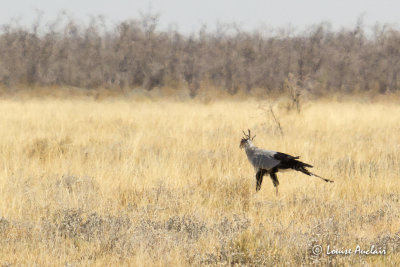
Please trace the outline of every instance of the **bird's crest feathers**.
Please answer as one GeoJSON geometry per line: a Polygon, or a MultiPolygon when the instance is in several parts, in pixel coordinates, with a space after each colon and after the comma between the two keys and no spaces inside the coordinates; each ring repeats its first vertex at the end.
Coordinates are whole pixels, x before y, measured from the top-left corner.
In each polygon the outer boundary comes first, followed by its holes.
{"type": "Polygon", "coordinates": [[[243,139],[251,140],[252,141],[256,136],[255,134],[252,138],[251,136],[250,129],[248,129],[248,134],[247,134],[243,131],[245,138],[243,139]]]}

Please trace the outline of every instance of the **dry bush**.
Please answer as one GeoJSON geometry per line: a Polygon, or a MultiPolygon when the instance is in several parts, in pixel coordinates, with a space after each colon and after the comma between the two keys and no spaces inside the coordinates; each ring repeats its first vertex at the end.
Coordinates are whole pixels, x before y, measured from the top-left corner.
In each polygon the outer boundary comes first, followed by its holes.
{"type": "Polygon", "coordinates": [[[203,87],[222,89],[232,95],[242,92],[249,94],[284,92],[289,74],[293,74],[301,88],[308,90],[307,81],[313,83],[311,93],[318,95],[325,95],[339,92],[347,94],[369,92],[373,95],[398,91],[400,75],[400,29],[386,25],[376,25],[370,37],[365,34],[366,30],[360,21],[355,27],[333,32],[329,24],[323,23],[312,26],[302,32],[295,32],[285,29],[274,29],[272,34],[261,31],[247,32],[234,25],[219,25],[214,33],[205,28],[188,36],[175,31],[161,31],[157,28],[159,19],[155,14],[144,14],[139,18],[120,22],[112,27],[105,27],[106,23],[103,17],[93,17],[88,24],[80,24],[67,14],[60,14],[55,21],[43,22],[39,20],[30,27],[23,27],[14,23],[1,25],[0,36],[0,85],[14,89],[19,86],[56,86],[84,88],[88,90],[108,90],[113,91],[139,89],[150,91],[158,88],[169,87],[188,92],[190,97],[196,97],[203,87]]]}

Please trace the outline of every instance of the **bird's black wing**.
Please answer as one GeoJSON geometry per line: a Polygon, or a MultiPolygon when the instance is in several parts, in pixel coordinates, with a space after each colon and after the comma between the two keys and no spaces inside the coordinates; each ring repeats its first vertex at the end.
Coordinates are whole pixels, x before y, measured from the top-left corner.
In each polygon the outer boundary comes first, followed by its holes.
{"type": "Polygon", "coordinates": [[[297,157],[289,155],[284,153],[278,152],[277,152],[272,156],[276,159],[280,161],[286,161],[291,160],[298,159],[301,157],[297,156],[297,157]]]}
{"type": "Polygon", "coordinates": [[[306,169],[307,167],[311,168],[313,167],[312,165],[296,160],[300,158],[299,156],[295,157],[284,153],[278,152],[276,152],[273,156],[273,158],[280,161],[280,162],[275,168],[275,170],[293,169],[301,172],[307,175],[317,177],[327,182],[329,182],[333,183],[334,181],[327,179],[313,173],[306,169]]]}
{"type": "Polygon", "coordinates": [[[274,158],[280,161],[279,165],[277,167],[281,169],[286,169],[290,168],[294,169],[306,167],[313,167],[312,165],[296,160],[300,158],[299,156],[292,156],[284,153],[278,152],[275,153],[274,158]]]}

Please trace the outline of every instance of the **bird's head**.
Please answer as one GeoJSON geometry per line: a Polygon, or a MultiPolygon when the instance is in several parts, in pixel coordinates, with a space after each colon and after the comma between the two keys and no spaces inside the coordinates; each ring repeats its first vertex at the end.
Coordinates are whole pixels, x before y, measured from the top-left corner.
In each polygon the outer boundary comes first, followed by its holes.
{"type": "Polygon", "coordinates": [[[248,130],[248,134],[246,134],[243,130],[244,136],[241,140],[240,144],[240,148],[244,148],[247,147],[252,146],[252,141],[256,136],[255,134],[252,138],[251,136],[249,128],[248,130]]]}

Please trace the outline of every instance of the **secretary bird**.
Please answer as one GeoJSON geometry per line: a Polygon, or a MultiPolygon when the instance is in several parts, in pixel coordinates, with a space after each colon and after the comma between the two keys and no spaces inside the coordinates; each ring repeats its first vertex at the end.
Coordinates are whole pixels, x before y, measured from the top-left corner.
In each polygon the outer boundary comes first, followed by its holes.
{"type": "Polygon", "coordinates": [[[269,174],[274,186],[276,190],[276,195],[278,195],[278,188],[279,182],[276,173],[280,171],[294,170],[299,171],[305,174],[310,176],[314,176],[323,180],[329,182],[333,183],[333,181],[322,177],[310,172],[310,171],[305,168],[312,168],[313,166],[298,160],[300,158],[299,156],[295,157],[284,153],[268,150],[257,148],[259,147],[254,146],[252,142],[255,136],[251,137],[250,130],[248,130],[248,135],[243,131],[245,136],[241,139],[240,148],[244,148],[248,159],[255,169],[256,171],[256,191],[260,190],[264,175],[269,174]]]}

